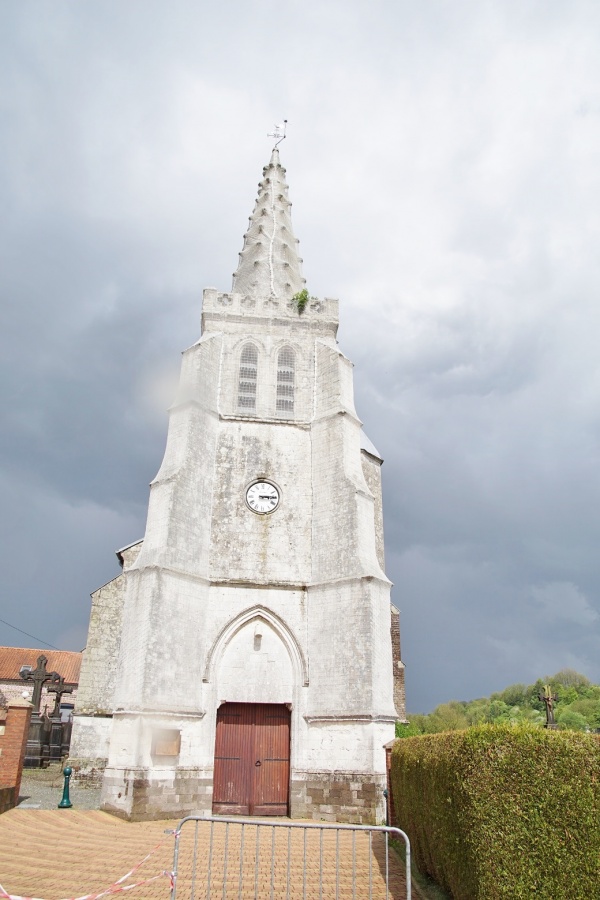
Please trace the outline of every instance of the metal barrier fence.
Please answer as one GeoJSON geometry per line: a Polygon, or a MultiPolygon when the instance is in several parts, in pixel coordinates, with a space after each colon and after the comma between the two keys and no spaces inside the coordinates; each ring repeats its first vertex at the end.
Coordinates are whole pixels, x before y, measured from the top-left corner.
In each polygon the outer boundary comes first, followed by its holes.
{"type": "Polygon", "coordinates": [[[411,899],[410,843],[407,835],[398,828],[306,822],[272,821],[236,818],[188,816],[181,820],[175,835],[175,843],[171,900],[210,900],[214,898],[245,900],[249,898],[285,898],[289,900],[348,900],[390,900],[411,899]],[[390,841],[404,841],[405,858],[402,862],[390,841]]]}

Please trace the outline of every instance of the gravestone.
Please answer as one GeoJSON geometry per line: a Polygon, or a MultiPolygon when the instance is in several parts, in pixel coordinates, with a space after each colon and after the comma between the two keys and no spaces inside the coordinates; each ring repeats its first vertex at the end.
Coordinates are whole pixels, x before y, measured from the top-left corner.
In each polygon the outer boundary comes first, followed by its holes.
{"type": "Polygon", "coordinates": [[[50,756],[49,746],[51,727],[47,721],[48,717],[40,714],[40,708],[42,689],[44,684],[49,681],[54,685],[60,682],[61,676],[56,672],[48,672],[46,668],[48,658],[42,654],[38,657],[36,669],[29,671],[21,670],[20,675],[23,680],[33,682],[33,692],[31,701],[33,708],[29,727],[24,766],[28,768],[37,768],[47,766],[50,756]]]}

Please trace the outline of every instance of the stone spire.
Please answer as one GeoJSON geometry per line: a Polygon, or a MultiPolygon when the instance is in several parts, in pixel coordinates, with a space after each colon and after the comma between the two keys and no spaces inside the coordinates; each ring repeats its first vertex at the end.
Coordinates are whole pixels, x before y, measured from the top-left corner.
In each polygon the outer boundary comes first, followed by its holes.
{"type": "Polygon", "coordinates": [[[290,211],[291,204],[288,198],[288,189],[285,179],[285,171],[280,162],[278,150],[274,147],[269,164],[263,169],[263,178],[259,185],[259,195],[246,232],[238,267],[233,277],[232,291],[255,297],[289,299],[304,288],[305,282],[301,270],[301,260],[298,255],[298,242],[293,233],[290,211]]]}

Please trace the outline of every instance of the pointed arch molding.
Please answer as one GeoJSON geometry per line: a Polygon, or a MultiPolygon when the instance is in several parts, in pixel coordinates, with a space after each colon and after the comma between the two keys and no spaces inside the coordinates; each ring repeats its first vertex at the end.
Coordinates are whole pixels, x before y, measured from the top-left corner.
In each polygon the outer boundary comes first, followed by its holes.
{"type": "Polygon", "coordinates": [[[284,620],[271,611],[260,605],[256,605],[242,612],[224,626],[213,643],[207,655],[203,676],[203,682],[211,682],[214,677],[216,667],[230,641],[244,626],[255,620],[261,620],[268,624],[278,636],[288,651],[296,676],[297,681],[305,686],[309,686],[309,677],[307,660],[297,639],[284,620]]]}

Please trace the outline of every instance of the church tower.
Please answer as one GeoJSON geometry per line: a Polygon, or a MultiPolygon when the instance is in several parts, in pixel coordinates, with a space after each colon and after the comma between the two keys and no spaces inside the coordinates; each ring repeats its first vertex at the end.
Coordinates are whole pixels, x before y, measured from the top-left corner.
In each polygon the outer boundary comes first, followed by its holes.
{"type": "Polygon", "coordinates": [[[94,595],[89,640],[82,674],[72,748],[74,763],[93,760],[104,769],[101,808],[129,818],[174,816],[191,812],[280,815],[370,823],[383,818],[384,744],[393,737],[395,720],[403,717],[402,668],[391,634],[399,631],[390,603],[390,583],[384,573],[380,456],[364,434],[353,401],[352,365],[337,347],[338,302],[308,297],[292,226],[285,172],[275,148],[263,176],[230,293],[204,290],[201,338],[184,353],[178,395],[171,411],[165,456],[151,489],[145,538],[120,552],[124,573],[94,595]]]}

